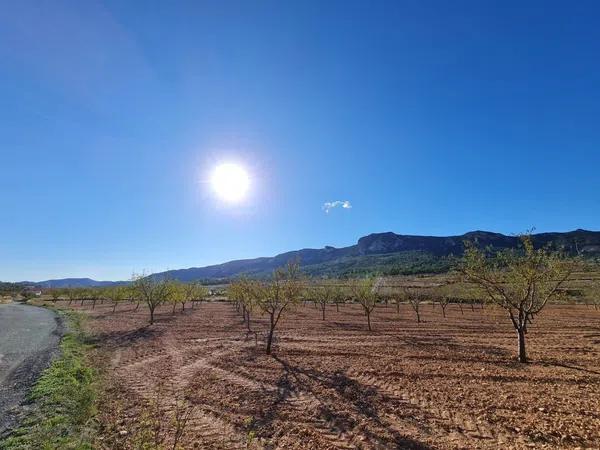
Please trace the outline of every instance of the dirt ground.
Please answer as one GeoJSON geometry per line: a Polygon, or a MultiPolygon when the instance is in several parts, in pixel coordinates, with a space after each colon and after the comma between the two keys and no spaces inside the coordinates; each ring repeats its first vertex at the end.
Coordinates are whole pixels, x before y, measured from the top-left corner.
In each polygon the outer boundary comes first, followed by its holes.
{"type": "MultiPolygon", "coordinates": [[[[366,320],[357,304],[328,308],[325,322],[313,305],[302,306],[287,315],[280,324],[273,356],[266,356],[261,338],[267,328],[265,319],[254,317],[252,328],[259,332],[257,347],[255,335],[247,333],[240,317],[230,304],[208,303],[172,315],[170,307],[161,308],[156,324],[146,327],[147,310],[123,304],[113,314],[109,305],[97,305],[94,312],[84,305],[91,318],[88,324],[111,382],[109,401],[102,407],[106,448],[128,448],[141,417],[147,417],[148,401],[167,407],[161,414],[167,424],[175,408],[171,398],[186,395],[195,407],[183,439],[184,448],[277,448],[281,449],[378,448],[464,449],[487,448],[600,448],[600,312],[584,306],[548,306],[535,321],[528,334],[528,350],[532,363],[524,365],[515,362],[516,336],[504,311],[487,306],[484,310],[449,306],[444,319],[439,306],[423,305],[424,323],[417,324],[409,305],[402,305],[399,316],[393,306],[378,306],[373,315],[373,333],[366,331],[366,320]]],[[[173,432],[160,429],[166,436],[173,432]]]]}

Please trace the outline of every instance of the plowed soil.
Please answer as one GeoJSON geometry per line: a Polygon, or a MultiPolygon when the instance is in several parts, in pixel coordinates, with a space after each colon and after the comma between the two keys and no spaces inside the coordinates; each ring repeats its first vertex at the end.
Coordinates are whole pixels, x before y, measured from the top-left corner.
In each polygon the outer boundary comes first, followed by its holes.
{"type": "MultiPolygon", "coordinates": [[[[264,353],[265,318],[253,317],[252,327],[259,335],[248,334],[239,314],[227,303],[214,302],[173,314],[168,306],[160,310],[156,324],[147,327],[147,309],[121,304],[114,314],[110,305],[84,306],[91,318],[89,325],[111,383],[110,400],[102,407],[106,448],[127,448],[149,401],[165,405],[164,418],[173,412],[173,397],[186,395],[196,407],[182,441],[185,448],[231,449],[258,448],[303,449],[357,448],[362,449],[424,448],[447,449],[504,448],[600,448],[600,312],[584,306],[548,306],[528,331],[529,365],[515,362],[516,336],[504,311],[490,307],[473,310],[450,305],[443,319],[440,307],[423,306],[424,323],[417,324],[410,306],[376,308],[373,317],[373,332],[367,332],[365,318],[358,305],[328,306],[325,321],[312,305],[298,307],[281,320],[272,357],[264,353]]],[[[169,434],[168,424],[159,432],[169,434]]]]}

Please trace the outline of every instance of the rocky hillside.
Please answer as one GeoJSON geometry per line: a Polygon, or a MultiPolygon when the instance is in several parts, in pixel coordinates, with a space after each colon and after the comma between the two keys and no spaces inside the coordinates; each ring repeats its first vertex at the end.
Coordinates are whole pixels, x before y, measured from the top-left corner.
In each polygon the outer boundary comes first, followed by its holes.
{"type": "MultiPolygon", "coordinates": [[[[329,246],[319,249],[305,249],[283,253],[275,256],[232,261],[221,264],[203,267],[174,270],[158,273],[152,276],[166,276],[185,282],[196,280],[212,282],[225,280],[242,275],[258,277],[267,276],[275,269],[284,265],[290,260],[298,259],[305,273],[316,276],[339,276],[369,273],[405,274],[443,272],[449,269],[456,257],[462,255],[464,241],[475,241],[482,247],[491,247],[496,249],[515,248],[520,244],[518,237],[483,231],[474,231],[462,235],[445,237],[429,236],[400,235],[392,232],[371,234],[360,238],[355,245],[339,248],[329,246]]],[[[594,257],[600,257],[600,232],[579,229],[571,232],[535,234],[533,238],[536,247],[547,246],[563,249],[572,254],[581,254],[594,257]]],[[[22,284],[46,288],[51,287],[98,287],[127,283],[125,282],[98,281],[87,278],[71,278],[36,282],[22,282],[22,284]]]]}
{"type": "MultiPolygon", "coordinates": [[[[519,245],[518,237],[483,231],[474,231],[462,235],[445,237],[401,235],[390,232],[373,234],[360,238],[356,244],[348,247],[336,248],[328,246],[320,249],[305,249],[283,253],[275,256],[233,261],[210,266],[167,271],[156,275],[167,276],[183,281],[225,279],[241,275],[258,276],[267,275],[274,269],[293,259],[298,259],[306,272],[316,275],[324,273],[331,275],[341,275],[367,271],[371,268],[391,268],[395,266],[407,268],[409,273],[427,272],[429,266],[434,271],[444,271],[449,265],[443,262],[453,257],[462,255],[464,241],[474,241],[483,247],[491,247],[496,249],[513,248],[519,245]]],[[[596,256],[600,255],[600,232],[580,230],[563,233],[543,233],[532,236],[536,247],[549,245],[555,248],[561,248],[572,254],[582,253],[586,255],[596,256]]]]}

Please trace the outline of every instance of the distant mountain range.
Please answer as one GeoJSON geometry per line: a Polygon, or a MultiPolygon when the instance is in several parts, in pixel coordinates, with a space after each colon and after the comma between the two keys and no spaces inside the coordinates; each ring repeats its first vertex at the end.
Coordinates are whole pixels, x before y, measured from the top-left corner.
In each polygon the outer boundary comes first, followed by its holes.
{"type": "Polygon", "coordinates": [[[89,287],[102,287],[127,284],[129,282],[123,281],[99,281],[88,278],[66,278],[64,279],[56,279],[37,282],[27,281],[20,282],[19,284],[28,285],[44,288],[89,287]]]}
{"type": "MultiPolygon", "coordinates": [[[[236,260],[217,265],[168,271],[154,274],[152,276],[165,276],[185,282],[199,280],[209,282],[223,281],[243,275],[254,277],[267,276],[275,269],[294,259],[298,259],[304,272],[311,275],[346,276],[368,273],[401,274],[434,273],[447,271],[464,250],[464,241],[476,241],[479,246],[497,249],[516,248],[520,242],[518,237],[483,231],[474,231],[462,235],[445,237],[401,235],[390,232],[370,234],[359,239],[356,245],[339,248],[329,246],[319,249],[305,249],[287,252],[271,257],[261,257],[252,259],[236,260]]],[[[543,233],[532,235],[535,247],[548,246],[557,249],[562,249],[571,254],[581,254],[593,257],[600,257],[600,232],[579,229],[571,232],[543,233]]],[[[124,282],[97,281],[84,278],[75,279],[48,280],[43,282],[29,283],[42,287],[89,287],[106,286],[124,282]]]]}

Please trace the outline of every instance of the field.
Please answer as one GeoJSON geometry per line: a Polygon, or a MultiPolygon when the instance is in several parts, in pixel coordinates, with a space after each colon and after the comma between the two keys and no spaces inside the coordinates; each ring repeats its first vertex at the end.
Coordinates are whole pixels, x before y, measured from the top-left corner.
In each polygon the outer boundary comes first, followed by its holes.
{"type": "Polygon", "coordinates": [[[409,305],[401,305],[399,315],[394,306],[377,306],[373,316],[374,332],[366,331],[365,317],[357,305],[328,306],[325,322],[312,304],[301,306],[285,316],[277,331],[277,342],[272,356],[265,355],[261,336],[267,326],[264,318],[253,317],[252,329],[259,332],[258,345],[254,334],[248,334],[239,314],[226,302],[211,302],[171,314],[171,307],[161,307],[154,325],[147,327],[147,310],[128,304],[120,305],[114,314],[109,304],[98,304],[93,311],[87,306],[76,306],[90,314],[88,325],[97,348],[97,359],[105,365],[109,389],[102,407],[103,441],[106,448],[129,448],[149,426],[168,442],[174,435],[171,417],[184,406],[191,416],[181,438],[185,448],[283,448],[312,449],[343,448],[598,448],[600,437],[600,312],[584,306],[550,306],[536,319],[528,334],[530,365],[514,362],[516,336],[503,310],[487,306],[483,309],[450,305],[443,319],[440,306],[423,305],[424,323],[417,324],[409,305]]]}

